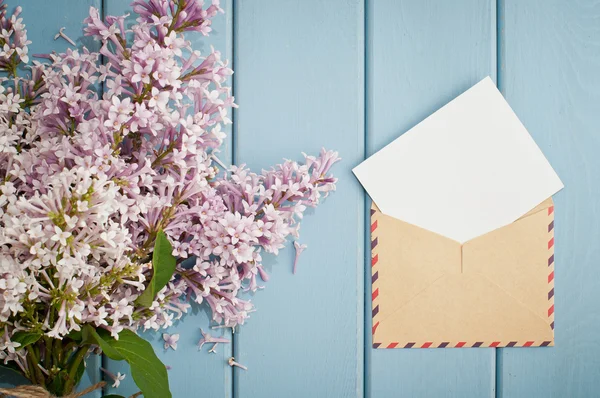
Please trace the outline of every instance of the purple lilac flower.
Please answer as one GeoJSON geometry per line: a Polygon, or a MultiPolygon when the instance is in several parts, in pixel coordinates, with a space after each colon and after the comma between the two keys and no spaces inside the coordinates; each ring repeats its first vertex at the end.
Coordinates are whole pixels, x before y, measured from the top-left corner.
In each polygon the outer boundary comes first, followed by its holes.
{"type": "MultiPolygon", "coordinates": [[[[302,163],[289,160],[256,174],[241,164],[219,174],[218,154],[225,137],[224,126],[231,123],[227,110],[236,106],[227,81],[233,72],[214,48],[203,54],[191,48],[185,33],[195,30],[209,35],[212,18],[220,11],[218,0],[206,7],[198,0],[134,0],[133,10],[138,16],[137,23],[127,30],[123,16],[101,17],[97,9],[91,8],[84,32],[100,42],[100,51],[74,50],[48,55],[48,64],[34,63],[24,76],[17,73],[17,66],[28,62],[28,39],[18,8],[10,16],[0,0],[0,70],[10,77],[0,79],[0,326],[4,331],[0,340],[0,358],[26,369],[23,349],[10,339],[17,331],[34,329],[58,340],[87,324],[106,329],[116,337],[124,329],[165,329],[187,312],[192,302],[208,306],[215,322],[225,328],[243,324],[255,308],[250,300],[240,298],[242,292],[259,290],[257,277],[266,282],[268,277],[261,264],[264,253],[277,255],[289,239],[298,237],[299,223],[307,207],[314,207],[335,188],[336,180],[328,171],[339,159],[336,152],[322,150],[318,156],[305,155],[302,163]],[[152,276],[151,253],[159,230],[167,234],[178,262],[172,280],[157,294],[150,308],[136,303],[152,276]],[[34,311],[38,320],[34,325],[28,315],[34,311]],[[184,259],[191,259],[191,266],[183,266],[184,259]]],[[[204,332],[200,344],[229,342],[204,332]]],[[[164,335],[165,347],[176,349],[177,335],[164,335]]]]}
{"type": "Polygon", "coordinates": [[[179,339],[179,334],[172,334],[163,333],[162,338],[163,336],[164,344],[164,349],[166,350],[170,348],[174,350],[177,350],[177,343],[179,339]]]}
{"type": "Polygon", "coordinates": [[[202,336],[198,343],[198,347],[199,351],[205,344],[209,343],[213,343],[215,344],[211,350],[213,350],[216,346],[216,344],[221,343],[230,343],[230,340],[225,338],[215,337],[214,337],[208,333],[205,332],[201,329],[200,329],[202,336]]]}

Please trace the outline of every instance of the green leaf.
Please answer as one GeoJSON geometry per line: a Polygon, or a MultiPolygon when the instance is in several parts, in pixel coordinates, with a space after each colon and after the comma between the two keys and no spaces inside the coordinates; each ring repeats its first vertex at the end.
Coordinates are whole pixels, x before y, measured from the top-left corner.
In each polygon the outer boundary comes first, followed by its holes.
{"type": "Polygon", "coordinates": [[[114,394],[110,394],[108,395],[104,395],[103,398],[126,398],[123,396],[114,394]]]}
{"type": "MultiPolygon", "coordinates": [[[[103,353],[111,359],[119,361],[121,360],[125,360],[125,357],[120,354],[104,337],[101,337],[94,327],[89,324],[86,324],[83,329],[83,341],[90,343],[96,343],[102,349],[103,353]]],[[[111,340],[115,340],[114,339],[107,330],[106,332],[111,340]]],[[[99,329],[101,332],[106,330],[103,329],[99,329]]]]}
{"type": "Polygon", "coordinates": [[[14,364],[14,362],[11,362],[6,365],[0,365],[0,384],[15,385],[30,384],[30,382],[14,364]]]}
{"type": "Polygon", "coordinates": [[[163,231],[159,231],[156,238],[154,248],[152,259],[153,271],[153,275],[149,284],[136,301],[140,305],[146,307],[150,307],[157,293],[171,280],[176,268],[176,260],[172,253],[173,249],[166,235],[163,231]]]}
{"type": "Polygon", "coordinates": [[[82,378],[86,368],[85,361],[85,359],[81,361],[77,369],[77,371],[74,378],[74,384],[77,385],[79,384],[82,378]]]}
{"type": "Polygon", "coordinates": [[[17,342],[22,345],[18,348],[22,348],[35,343],[42,337],[42,333],[36,332],[18,332],[13,335],[11,339],[13,342],[17,342]]]}
{"type": "Polygon", "coordinates": [[[133,379],[145,398],[170,398],[172,397],[169,387],[167,371],[165,366],[158,358],[149,342],[148,342],[130,330],[124,330],[119,333],[119,339],[115,340],[106,329],[99,329],[96,333],[100,346],[110,359],[116,359],[105,351],[104,347],[109,345],[111,354],[117,352],[119,356],[129,363],[131,371],[131,375],[133,379]]]}
{"type": "Polygon", "coordinates": [[[79,331],[73,330],[65,337],[67,337],[77,342],[81,342],[83,338],[83,334],[82,331],[79,331]]]}

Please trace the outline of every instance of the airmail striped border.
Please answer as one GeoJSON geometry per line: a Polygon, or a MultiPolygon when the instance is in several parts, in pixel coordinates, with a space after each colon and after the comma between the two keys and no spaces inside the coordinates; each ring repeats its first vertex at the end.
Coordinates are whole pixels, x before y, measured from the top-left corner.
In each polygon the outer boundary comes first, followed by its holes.
{"type": "Polygon", "coordinates": [[[373,343],[373,348],[451,348],[489,348],[532,347],[540,347],[553,346],[553,341],[503,341],[505,342],[497,341],[492,342],[443,342],[439,343],[429,342],[409,342],[401,346],[398,342],[392,342],[387,344],[381,343],[373,343]]]}
{"type": "MultiPolygon", "coordinates": [[[[372,334],[374,335],[376,330],[379,325],[379,305],[377,299],[379,295],[378,270],[378,263],[379,259],[378,252],[378,240],[376,232],[378,226],[377,213],[374,209],[371,209],[371,261],[371,265],[372,299],[372,334]]],[[[373,348],[378,348],[381,343],[373,343],[373,348]]]]}
{"type": "Polygon", "coordinates": [[[548,264],[548,316],[551,323],[551,328],[554,330],[554,260],[554,206],[550,206],[547,211],[548,217],[548,249],[549,253],[548,264]]]}
{"type": "MultiPolygon", "coordinates": [[[[469,342],[459,341],[437,342],[424,341],[418,342],[409,342],[402,345],[398,342],[377,342],[373,341],[373,348],[386,348],[390,349],[395,348],[486,348],[519,347],[539,347],[554,346],[554,341],[493,341],[469,342]]],[[[371,233],[371,250],[372,316],[372,332],[373,338],[380,323],[379,316],[379,304],[378,299],[379,295],[378,270],[379,255],[378,250],[378,234],[376,233],[378,226],[377,212],[371,208],[371,225],[370,229],[371,233]]],[[[548,255],[548,316],[551,323],[550,326],[554,331],[554,205],[547,208],[548,222],[548,255]]]]}

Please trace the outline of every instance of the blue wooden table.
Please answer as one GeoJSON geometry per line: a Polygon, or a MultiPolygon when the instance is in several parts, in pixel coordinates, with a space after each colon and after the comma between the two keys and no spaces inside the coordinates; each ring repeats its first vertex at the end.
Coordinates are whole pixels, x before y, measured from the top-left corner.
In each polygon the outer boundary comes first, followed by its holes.
{"type": "MultiPolygon", "coordinates": [[[[208,328],[208,314],[200,309],[176,326],[181,338],[178,351],[164,352],[158,334],[146,334],[170,369],[170,383],[175,397],[239,398],[286,397],[600,397],[600,221],[600,3],[592,0],[249,0],[223,0],[226,13],[215,20],[214,35],[207,41],[195,36],[194,46],[205,51],[211,43],[233,62],[235,96],[240,107],[234,114],[234,125],[224,152],[226,162],[245,163],[258,170],[285,158],[298,158],[301,151],[316,153],[322,146],[340,151],[343,161],[334,168],[339,178],[338,191],[303,221],[301,242],[309,245],[299,262],[297,275],[291,274],[292,249],[266,262],[272,277],[266,288],[253,298],[258,310],[233,338],[233,344],[219,347],[217,355],[196,351],[200,327],[208,328]],[[493,78],[567,186],[556,198],[556,348],[370,350],[370,289],[364,282],[369,261],[367,219],[368,198],[352,175],[351,168],[488,74],[493,78]],[[232,370],[225,362],[231,356],[249,367],[249,371],[232,370]]],[[[31,53],[65,50],[67,42],[52,40],[60,27],[80,44],[93,47],[97,44],[81,37],[81,22],[91,5],[104,8],[104,14],[121,13],[128,7],[126,0],[7,0],[10,7],[21,4],[32,42],[31,53]]],[[[86,373],[86,383],[101,379],[100,365],[113,372],[128,371],[119,364],[98,358],[91,360],[86,373]]],[[[106,390],[124,395],[137,391],[129,376],[118,390],[106,390]]]]}

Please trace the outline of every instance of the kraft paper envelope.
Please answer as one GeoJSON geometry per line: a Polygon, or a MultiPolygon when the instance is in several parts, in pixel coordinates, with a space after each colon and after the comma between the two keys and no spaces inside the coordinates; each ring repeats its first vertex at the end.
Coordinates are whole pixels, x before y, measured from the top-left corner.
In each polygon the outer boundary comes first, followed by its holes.
{"type": "Polygon", "coordinates": [[[421,348],[546,346],[553,345],[554,313],[554,208],[551,196],[564,186],[531,137],[490,79],[486,78],[458,97],[354,169],[356,175],[374,201],[371,213],[373,347],[378,348],[421,348]]]}

